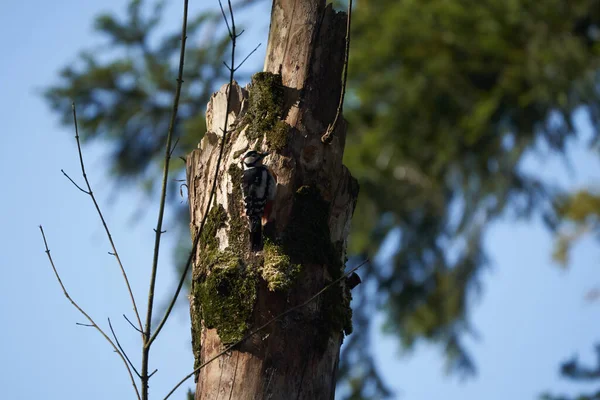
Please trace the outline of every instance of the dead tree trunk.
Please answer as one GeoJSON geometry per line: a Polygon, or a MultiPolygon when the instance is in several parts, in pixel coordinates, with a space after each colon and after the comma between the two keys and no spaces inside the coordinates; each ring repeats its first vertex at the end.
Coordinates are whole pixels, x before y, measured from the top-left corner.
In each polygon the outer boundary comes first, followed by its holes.
{"type": "MultiPolygon", "coordinates": [[[[233,85],[234,94],[229,121],[233,121],[225,149],[215,196],[194,262],[191,301],[192,339],[196,365],[200,364],[243,337],[248,331],[310,297],[342,274],[349,226],[358,193],[357,182],[342,164],[345,136],[345,123],[342,118],[330,145],[321,144],[321,136],[334,119],[340,94],[345,42],[346,14],[336,12],[322,0],[274,0],[264,72],[256,74],[247,89],[233,85]],[[271,151],[265,162],[277,176],[277,195],[271,220],[265,227],[264,251],[253,254],[249,250],[247,221],[242,217],[241,180],[241,156],[250,149],[271,151]]],[[[315,301],[275,322],[201,370],[197,379],[196,399],[333,399],[336,372],[342,337],[351,331],[351,310],[349,304],[349,289],[342,283],[331,288],[315,301]]],[[[227,99],[225,86],[211,98],[207,112],[207,131],[198,148],[186,159],[192,232],[197,230],[206,208],[219,150],[227,99]]]]}

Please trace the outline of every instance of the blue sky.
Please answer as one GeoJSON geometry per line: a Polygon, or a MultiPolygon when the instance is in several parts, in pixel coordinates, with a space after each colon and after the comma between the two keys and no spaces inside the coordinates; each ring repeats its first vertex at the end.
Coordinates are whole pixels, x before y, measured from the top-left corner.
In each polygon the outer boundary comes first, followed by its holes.
{"type": "MultiPolygon", "coordinates": [[[[39,90],[56,80],[58,69],[74,59],[78,51],[100,42],[92,33],[92,18],[100,11],[123,12],[126,0],[88,2],[60,0],[56,1],[8,2],[0,14],[0,108],[2,115],[3,142],[0,148],[0,167],[4,184],[0,217],[2,223],[0,261],[0,314],[3,318],[0,333],[0,385],[4,399],[133,399],[133,393],[120,361],[96,332],[74,324],[83,320],[63,296],[46,259],[37,226],[43,223],[55,262],[71,295],[103,326],[110,316],[122,342],[133,359],[139,360],[139,338],[122,318],[121,313],[132,315],[121,277],[92,204],[60,174],[61,167],[78,179],[78,163],[72,128],[62,128],[39,96],[39,90]]],[[[395,340],[375,332],[375,354],[382,372],[401,399],[425,400],[442,398],[468,400],[532,399],[546,389],[567,393],[596,388],[589,385],[575,385],[558,379],[558,362],[579,352],[581,361],[593,362],[593,345],[600,337],[597,322],[600,316],[600,303],[585,303],[584,293],[599,284],[598,271],[599,245],[588,238],[575,247],[570,270],[564,272],[551,262],[552,239],[538,221],[520,222],[505,220],[494,225],[485,237],[492,264],[483,275],[484,295],[473,305],[472,321],[480,338],[467,340],[480,372],[476,380],[463,382],[443,374],[443,359],[439,350],[422,344],[411,354],[402,354],[395,340]]],[[[145,304],[157,205],[146,202],[134,187],[115,190],[107,171],[106,149],[98,145],[84,148],[90,178],[109,222],[141,309],[145,304]],[[140,221],[133,223],[132,216],[141,203],[145,210],[140,221]]],[[[180,307],[153,347],[151,366],[159,369],[151,384],[152,398],[162,398],[174,383],[191,370],[193,363],[189,342],[189,320],[186,307],[180,307]]],[[[568,150],[574,162],[571,173],[557,157],[529,156],[525,167],[570,188],[600,185],[599,158],[575,142],[568,150]]],[[[247,66],[260,68],[266,45],[268,3],[239,18],[258,22],[246,25],[248,33],[241,47],[250,50],[258,40],[264,44],[247,66]]],[[[170,250],[176,237],[166,234],[159,272],[158,304],[163,303],[175,280],[170,250]]],[[[179,28],[180,5],[170,2],[166,22],[179,28]]],[[[583,113],[577,117],[582,131],[589,130],[583,113]]],[[[208,4],[191,1],[190,13],[208,4]]],[[[171,213],[166,215],[166,230],[174,226],[171,213]]]]}

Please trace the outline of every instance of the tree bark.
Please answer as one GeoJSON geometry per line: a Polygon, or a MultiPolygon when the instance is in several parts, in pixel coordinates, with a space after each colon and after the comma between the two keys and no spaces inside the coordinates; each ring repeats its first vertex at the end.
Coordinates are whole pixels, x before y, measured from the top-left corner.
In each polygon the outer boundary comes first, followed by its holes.
{"type": "MultiPolygon", "coordinates": [[[[343,273],[347,236],[358,193],[358,185],[342,162],[345,138],[345,121],[341,119],[331,144],[322,144],[320,138],[334,118],[340,93],[345,44],[346,14],[336,12],[322,0],[274,0],[264,72],[254,76],[247,89],[234,84],[228,137],[218,180],[216,193],[194,261],[190,305],[192,324],[192,340],[196,366],[209,359],[256,327],[312,296],[343,273]],[[254,148],[271,152],[265,161],[277,177],[277,194],[270,222],[265,227],[265,249],[258,253],[249,252],[247,223],[242,214],[240,158],[246,151],[254,148]]],[[[315,301],[275,322],[201,370],[197,378],[196,399],[333,399],[338,358],[343,335],[351,330],[350,290],[342,282],[326,292],[315,301]]],[[[218,155],[226,109],[227,89],[227,84],[211,97],[207,110],[207,132],[196,150],[186,159],[192,234],[197,231],[206,208],[218,155]]]]}

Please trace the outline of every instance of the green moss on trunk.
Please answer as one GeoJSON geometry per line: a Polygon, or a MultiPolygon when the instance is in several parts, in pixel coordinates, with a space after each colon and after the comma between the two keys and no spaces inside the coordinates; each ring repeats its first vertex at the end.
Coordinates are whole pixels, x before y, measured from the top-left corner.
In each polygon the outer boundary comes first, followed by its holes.
{"type": "Polygon", "coordinates": [[[227,214],[223,206],[220,204],[211,208],[207,217],[203,231],[200,238],[199,247],[201,249],[202,255],[198,261],[198,266],[197,273],[205,274],[209,266],[212,265],[219,252],[218,248],[219,244],[218,238],[216,236],[219,229],[224,228],[227,220],[227,214]]]}
{"type": "Polygon", "coordinates": [[[252,76],[251,83],[249,87],[249,105],[241,126],[247,126],[246,133],[247,138],[252,141],[266,136],[267,145],[274,150],[282,150],[288,143],[289,125],[282,120],[283,116],[284,97],[283,86],[281,79],[281,75],[267,72],[259,72],[252,76]]]}
{"type": "MultiPolygon", "coordinates": [[[[266,282],[269,290],[281,292],[288,290],[296,283],[302,265],[321,265],[327,268],[330,282],[340,277],[343,269],[341,245],[332,244],[328,227],[329,203],[324,201],[316,187],[302,186],[295,194],[291,217],[288,226],[280,239],[266,238],[262,257],[257,257],[248,252],[248,223],[242,215],[242,195],[240,186],[242,171],[235,163],[227,169],[234,184],[229,199],[230,217],[221,205],[214,206],[210,211],[200,242],[201,254],[195,271],[192,292],[194,304],[200,309],[205,326],[216,329],[223,344],[234,343],[242,338],[248,330],[257,296],[257,289],[260,277],[266,282]],[[218,230],[228,225],[229,246],[224,250],[219,250],[218,230]]],[[[321,320],[319,325],[318,346],[325,346],[332,334],[343,331],[348,335],[351,331],[351,310],[349,304],[350,296],[341,285],[335,285],[323,294],[321,301],[321,320]]],[[[200,318],[195,318],[192,326],[194,354],[199,361],[201,325],[200,318]]]]}
{"type": "Polygon", "coordinates": [[[256,278],[251,272],[246,270],[241,259],[231,252],[221,252],[217,258],[215,264],[203,283],[197,286],[196,298],[200,300],[202,315],[205,325],[209,328],[216,328],[220,338],[224,344],[234,343],[243,337],[248,328],[249,321],[256,299],[256,278]]]}
{"type": "Polygon", "coordinates": [[[264,255],[264,261],[261,270],[262,278],[267,282],[269,290],[274,291],[284,291],[289,289],[296,281],[297,277],[301,270],[301,265],[291,262],[289,255],[286,254],[282,246],[276,244],[272,241],[266,238],[264,245],[263,253],[264,255]]]}
{"type": "Polygon", "coordinates": [[[232,183],[232,193],[228,196],[232,214],[229,223],[229,247],[237,254],[241,255],[249,251],[248,236],[248,231],[247,222],[243,216],[242,202],[243,198],[241,186],[243,171],[237,164],[231,164],[228,170],[232,183]]]}
{"type": "Polygon", "coordinates": [[[265,132],[266,134],[267,144],[270,149],[277,150],[281,150],[287,146],[290,128],[290,126],[285,121],[279,120],[275,124],[271,130],[265,132]]]}
{"type": "MultiPolygon", "coordinates": [[[[221,204],[210,209],[200,241],[201,252],[197,263],[192,285],[192,294],[195,306],[199,308],[205,325],[209,328],[216,328],[222,343],[232,343],[242,338],[247,329],[256,299],[256,288],[257,280],[255,272],[247,271],[239,252],[233,250],[229,247],[223,251],[219,250],[218,230],[226,226],[229,217],[221,204]]],[[[194,354],[200,354],[201,321],[199,317],[192,321],[192,341],[194,354]]],[[[230,220],[230,225],[234,222],[230,220]]]]}

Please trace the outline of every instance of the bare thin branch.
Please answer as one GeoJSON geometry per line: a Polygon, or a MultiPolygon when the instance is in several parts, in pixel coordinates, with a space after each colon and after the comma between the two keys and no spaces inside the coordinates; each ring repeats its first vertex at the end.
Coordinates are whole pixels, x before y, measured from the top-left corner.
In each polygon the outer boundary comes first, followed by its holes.
{"type": "Polygon", "coordinates": [[[44,243],[46,253],[56,278],[65,296],[70,302],[90,323],[90,325],[78,323],[78,325],[90,326],[94,328],[105,338],[122,360],[126,368],[138,399],[141,400],[140,395],[131,370],[123,354],[119,350],[115,344],[99,326],[95,322],[70,296],[65,287],[55,266],[48,246],[43,227],[40,225],[39,227],[44,243]]]}
{"type": "MultiPolygon", "coordinates": [[[[244,31],[244,30],[239,34],[240,35],[236,34],[235,23],[233,9],[232,5],[231,0],[228,0],[228,6],[231,20],[231,24],[232,30],[231,28],[232,38],[231,36],[233,47],[235,47],[235,39],[237,39],[244,31]]],[[[232,54],[232,66],[234,65],[233,60],[233,51],[232,54]]],[[[221,0],[218,1],[221,2],[221,0]]]]}
{"type": "Polygon", "coordinates": [[[228,31],[229,37],[232,38],[232,32],[230,28],[228,20],[225,14],[224,8],[223,8],[221,0],[219,0],[219,4],[222,14],[224,20],[226,24],[228,31]]]}
{"type": "Polygon", "coordinates": [[[120,351],[123,355],[129,364],[130,366],[139,378],[141,378],[141,376],[127,355],[125,351],[121,345],[112,326],[110,319],[109,317],[108,319],[108,323],[114,339],[120,351]]]}
{"type": "Polygon", "coordinates": [[[321,141],[325,144],[330,144],[333,138],[332,136],[343,110],[343,106],[346,88],[347,77],[348,69],[348,64],[350,45],[351,14],[352,12],[352,0],[349,0],[348,6],[347,17],[346,42],[344,65],[344,70],[340,98],[335,117],[333,123],[329,125],[325,134],[321,137],[321,141]]]}
{"type": "Polygon", "coordinates": [[[229,346],[202,364],[189,374],[182,379],[165,397],[164,400],[168,399],[183,383],[207,365],[228,352],[274,322],[293,312],[298,309],[303,307],[309,304],[332,287],[355,272],[370,260],[366,259],[358,265],[342,275],[337,279],[327,285],[307,300],[299,304],[272,318],[262,325],[248,333],[243,338],[229,346]]]}
{"type": "Polygon", "coordinates": [[[128,318],[125,314],[122,314],[124,318],[132,327],[134,329],[143,335],[145,333],[142,331],[133,324],[128,318]]]}
{"type": "Polygon", "coordinates": [[[76,325],[86,327],[95,327],[95,325],[83,323],[80,323],[76,322],[76,325]]]}
{"type": "Polygon", "coordinates": [[[89,195],[92,200],[98,214],[100,218],[113,251],[115,257],[122,273],[132,304],[140,329],[142,328],[142,324],[133,293],[129,281],[128,277],[120,258],[114,242],[109,228],[97,201],[94,195],[86,173],[84,161],[82,153],[78,129],[77,117],[75,103],[72,103],[72,109],[76,135],[75,135],[80,163],[81,171],[88,190],[86,191],[82,189],[63,171],[63,174],[77,187],[85,193],[89,195]]]}
{"type": "Polygon", "coordinates": [[[176,148],[179,142],[180,138],[178,137],[177,137],[174,144],[173,145],[171,149],[171,151],[169,157],[170,159],[172,156],[172,155],[176,148]]]}
{"type": "Polygon", "coordinates": [[[147,312],[143,337],[142,360],[142,400],[148,400],[148,375],[149,353],[152,340],[150,340],[151,332],[152,318],[156,278],[157,272],[163,221],[166,198],[170,159],[172,154],[172,143],[173,133],[176,125],[181,88],[183,81],[183,72],[185,56],[185,48],[187,37],[188,0],[184,0],[182,28],[181,31],[181,44],[177,82],[167,136],[161,192],[159,210],[155,232],[155,241],[150,283],[148,293],[148,301],[147,312]]]}
{"type": "Polygon", "coordinates": [[[80,187],[63,169],[61,169],[61,171],[66,178],[70,180],[73,185],[78,189],[84,193],[88,195],[90,195],[90,192],[87,191],[80,187]]]}
{"type": "Polygon", "coordinates": [[[254,54],[261,45],[261,43],[259,43],[238,65],[238,66],[234,68],[234,72],[238,70],[252,54],[254,54]]]}
{"type": "MultiPolygon", "coordinates": [[[[223,133],[220,146],[220,150],[214,173],[214,177],[207,204],[200,226],[195,236],[192,248],[187,260],[177,288],[173,297],[167,309],[163,318],[159,324],[156,330],[146,344],[146,346],[150,346],[156,338],[164,326],[172,311],[182,288],[185,282],[186,277],[189,270],[201,236],[211,207],[213,198],[216,191],[218,176],[223,156],[225,144],[227,140],[229,116],[231,110],[232,96],[233,91],[231,90],[234,79],[234,70],[230,69],[228,93],[223,133]]],[[[228,1],[231,19],[231,38],[232,44],[231,61],[231,65],[235,65],[236,31],[234,16],[230,0],[228,1]]]]}
{"type": "MultiPolygon", "coordinates": [[[[166,322],[175,304],[179,294],[185,282],[186,277],[188,272],[191,265],[192,260],[196,250],[199,243],[200,235],[203,230],[206,220],[203,216],[200,227],[196,235],[190,252],[186,261],[185,267],[174,295],[163,317],[156,330],[148,342],[148,345],[151,345],[156,338],[158,334],[162,329],[166,322]]],[[[206,211],[205,216],[209,213],[206,211]]]]}
{"type": "Polygon", "coordinates": [[[151,325],[152,321],[153,303],[158,262],[160,247],[160,243],[162,232],[162,226],[166,201],[166,197],[169,168],[169,162],[171,154],[171,148],[173,133],[176,124],[179,102],[181,91],[185,52],[185,47],[187,36],[187,22],[188,0],[184,0],[184,13],[182,26],[180,55],[178,75],[176,89],[173,101],[172,111],[168,131],[165,152],[165,157],[158,218],[157,219],[157,225],[155,229],[155,240],[149,292],[148,297],[148,306],[146,320],[146,326],[144,330],[146,337],[150,336],[151,325]]]}

